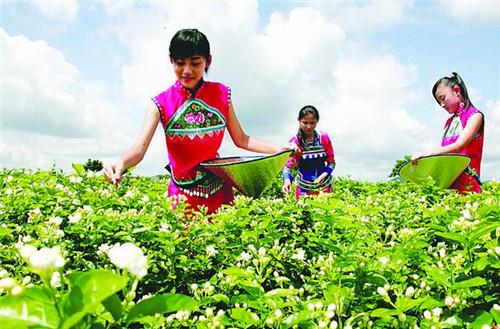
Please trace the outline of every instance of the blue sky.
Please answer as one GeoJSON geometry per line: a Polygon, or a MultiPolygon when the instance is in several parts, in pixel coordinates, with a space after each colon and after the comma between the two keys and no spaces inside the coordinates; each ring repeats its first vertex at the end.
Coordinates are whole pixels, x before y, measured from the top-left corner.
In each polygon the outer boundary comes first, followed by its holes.
{"type": "MultiPolygon", "coordinates": [[[[453,71],[460,72],[467,85],[473,103],[486,115],[486,137],[482,173],[483,179],[500,179],[500,44],[500,1],[487,0],[469,1],[227,1],[2,1],[0,27],[2,80],[0,110],[0,163],[6,167],[48,167],[55,165],[68,170],[73,162],[83,162],[89,157],[111,162],[130,146],[139,132],[149,98],[167,88],[175,80],[167,58],[168,41],[179,28],[196,27],[206,33],[211,43],[214,61],[206,79],[224,82],[232,88],[236,114],[247,133],[277,144],[284,144],[297,129],[296,114],[303,104],[315,104],[322,116],[318,128],[327,131],[333,139],[337,163],[336,175],[366,180],[385,180],[396,160],[407,154],[438,145],[447,114],[433,100],[430,91],[436,79],[453,71]]],[[[145,159],[136,170],[142,174],[161,174],[167,160],[164,139],[159,129],[145,159]]],[[[230,139],[226,139],[221,150],[222,155],[247,154],[233,147],[230,139]]]]}

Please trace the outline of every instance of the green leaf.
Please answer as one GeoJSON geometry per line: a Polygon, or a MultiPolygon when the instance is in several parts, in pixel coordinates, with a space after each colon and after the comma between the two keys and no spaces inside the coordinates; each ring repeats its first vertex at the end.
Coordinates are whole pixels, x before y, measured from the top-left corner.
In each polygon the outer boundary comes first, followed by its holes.
{"type": "Polygon", "coordinates": [[[156,314],[161,314],[174,312],[182,310],[185,311],[192,311],[198,308],[199,304],[196,300],[188,296],[180,294],[162,294],[144,300],[136,304],[129,312],[126,322],[129,324],[136,321],[145,316],[152,316],[156,314]]]}
{"type": "Polygon", "coordinates": [[[222,274],[223,273],[229,276],[239,279],[250,279],[254,276],[252,274],[247,271],[237,267],[233,267],[229,268],[222,270],[222,274]]]}
{"type": "Polygon", "coordinates": [[[370,315],[373,317],[379,317],[392,316],[396,316],[402,313],[401,311],[395,309],[379,308],[372,311],[370,315]]]}
{"type": "Polygon", "coordinates": [[[493,317],[488,313],[483,311],[475,320],[476,321],[472,322],[469,328],[474,329],[481,329],[486,326],[490,328],[493,321],[493,317]]]}
{"type": "Polygon", "coordinates": [[[447,328],[452,327],[450,328],[456,327],[461,328],[463,327],[463,323],[461,319],[461,318],[456,315],[453,315],[445,320],[444,323],[448,326],[446,326],[447,328]]]}
{"type": "Polygon", "coordinates": [[[498,324],[500,324],[500,310],[496,309],[495,310],[495,306],[493,306],[490,311],[490,313],[493,317],[495,322],[498,324]]]}
{"type": "Polygon", "coordinates": [[[84,174],[85,170],[83,164],[79,163],[72,163],[72,166],[74,170],[75,170],[78,175],[80,175],[84,174]]]}
{"type": "Polygon", "coordinates": [[[105,308],[110,312],[113,317],[116,322],[120,319],[123,309],[121,302],[119,298],[116,293],[105,299],[102,303],[105,308]]]}
{"type": "Polygon", "coordinates": [[[11,329],[28,328],[58,328],[60,321],[55,305],[50,302],[50,297],[39,287],[32,287],[26,289],[25,293],[21,296],[14,296],[10,295],[0,298],[0,321],[2,329],[13,328],[11,329]]]}
{"type": "Polygon", "coordinates": [[[500,226],[500,222],[493,222],[495,223],[490,223],[487,225],[481,225],[471,232],[469,236],[470,241],[476,241],[483,236],[495,230],[500,226]]]}
{"type": "Polygon", "coordinates": [[[295,294],[296,293],[289,289],[285,289],[277,288],[279,289],[274,289],[265,293],[264,296],[264,297],[268,298],[281,297],[285,297],[290,296],[295,294]]]}
{"type": "Polygon", "coordinates": [[[286,328],[290,328],[298,325],[308,321],[313,317],[312,313],[307,310],[303,310],[298,313],[295,313],[291,315],[286,317],[283,321],[283,326],[286,328]]]}
{"type": "Polygon", "coordinates": [[[235,308],[231,310],[230,315],[231,318],[240,322],[247,326],[244,327],[257,326],[260,322],[259,318],[254,318],[254,317],[253,313],[246,309],[240,308],[235,308]]]}
{"type": "Polygon", "coordinates": [[[0,228],[0,238],[1,238],[12,233],[13,231],[14,233],[14,229],[7,228],[1,227],[0,228]]]}
{"type": "Polygon", "coordinates": [[[405,312],[416,308],[425,300],[424,298],[414,299],[405,296],[401,296],[403,297],[398,298],[395,304],[398,310],[404,313],[405,312]]]}
{"type": "Polygon", "coordinates": [[[435,235],[442,237],[446,239],[454,241],[459,243],[463,246],[465,245],[467,240],[466,239],[464,236],[458,233],[446,232],[436,232],[435,235]]]}
{"type": "Polygon", "coordinates": [[[425,270],[430,277],[438,284],[444,287],[449,287],[450,285],[449,280],[448,280],[450,276],[448,272],[446,272],[443,270],[436,267],[427,266],[426,265],[425,270]]]}
{"type": "Polygon", "coordinates": [[[256,282],[247,280],[246,280],[239,283],[239,286],[249,293],[251,295],[255,297],[259,297],[263,295],[264,291],[264,290],[261,285],[256,282]]]}
{"type": "Polygon", "coordinates": [[[422,310],[432,309],[436,307],[440,307],[444,305],[445,304],[441,301],[439,301],[430,297],[427,297],[425,301],[420,305],[419,309],[422,310]]]}
{"type": "Polygon", "coordinates": [[[122,290],[128,282],[127,278],[111,272],[103,270],[93,270],[93,271],[71,274],[67,276],[71,282],[70,286],[70,290],[63,298],[63,307],[65,318],[62,328],[69,328],[77,323],[89,312],[99,304],[118,291],[122,290]]]}
{"type": "Polygon", "coordinates": [[[453,289],[461,289],[465,288],[476,287],[481,286],[487,284],[487,281],[484,279],[480,277],[474,277],[474,278],[458,282],[454,283],[451,287],[453,289]]]}

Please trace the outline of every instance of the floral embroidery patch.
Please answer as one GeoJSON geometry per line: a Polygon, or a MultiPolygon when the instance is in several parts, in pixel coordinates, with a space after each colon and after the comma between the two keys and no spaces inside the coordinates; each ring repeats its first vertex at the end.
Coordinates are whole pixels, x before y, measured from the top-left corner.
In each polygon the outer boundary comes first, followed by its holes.
{"type": "Polygon", "coordinates": [[[219,110],[206,104],[201,100],[195,98],[193,99],[188,99],[177,111],[167,124],[165,130],[166,134],[171,138],[189,136],[192,140],[196,136],[203,138],[207,133],[210,137],[214,133],[218,134],[223,131],[226,125],[226,120],[219,110]]]}

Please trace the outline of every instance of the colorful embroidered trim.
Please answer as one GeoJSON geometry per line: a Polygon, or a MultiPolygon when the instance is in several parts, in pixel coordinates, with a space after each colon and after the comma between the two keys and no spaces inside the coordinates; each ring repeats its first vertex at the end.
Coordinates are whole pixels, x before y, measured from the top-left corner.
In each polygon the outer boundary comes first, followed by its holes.
{"type": "Polygon", "coordinates": [[[187,136],[191,139],[193,139],[197,136],[202,139],[206,134],[211,137],[214,133],[218,135],[223,132],[226,126],[226,121],[224,117],[218,109],[211,107],[201,100],[195,98],[193,99],[188,99],[177,111],[165,126],[165,132],[167,136],[171,138],[178,137],[182,138],[187,136]]]}
{"type": "Polygon", "coordinates": [[[311,191],[318,191],[326,187],[331,184],[332,180],[332,176],[330,175],[324,179],[322,183],[318,184],[314,184],[314,183],[308,181],[304,181],[298,176],[296,180],[297,185],[302,189],[304,190],[311,191]]]}

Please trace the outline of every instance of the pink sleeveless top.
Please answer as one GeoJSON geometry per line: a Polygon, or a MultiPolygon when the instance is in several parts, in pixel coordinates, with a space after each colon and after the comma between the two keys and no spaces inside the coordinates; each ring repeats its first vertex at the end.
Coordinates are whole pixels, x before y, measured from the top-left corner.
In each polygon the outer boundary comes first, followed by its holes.
{"type": "MultiPolygon", "coordinates": [[[[471,161],[468,167],[453,183],[451,187],[457,190],[461,193],[467,192],[478,193],[482,192],[481,183],[479,178],[483,147],[484,137],[484,118],[481,127],[469,144],[458,152],[471,158],[471,161]]],[[[472,106],[467,109],[460,109],[451,117],[446,122],[445,127],[445,131],[443,136],[441,145],[444,146],[454,143],[463,131],[470,117],[477,113],[482,113],[472,106]]]]}
{"type": "Polygon", "coordinates": [[[171,178],[169,186],[169,195],[174,196],[184,195],[190,208],[198,209],[202,206],[206,207],[209,213],[215,212],[221,205],[230,203],[234,198],[232,188],[217,177],[201,168],[200,163],[210,159],[218,157],[218,151],[221,145],[226,127],[231,95],[230,88],[220,83],[203,81],[201,85],[193,94],[178,81],[170,88],[153,98],[160,113],[160,120],[165,132],[171,178]]]}
{"type": "MultiPolygon", "coordinates": [[[[459,110],[451,117],[447,120],[444,128],[445,130],[442,140],[441,146],[445,146],[455,142],[463,131],[470,117],[477,113],[483,114],[481,112],[471,105],[468,109],[459,110]]],[[[480,169],[483,150],[484,136],[484,120],[480,129],[469,144],[462,149],[459,153],[467,156],[471,158],[471,161],[469,165],[470,168],[475,170],[478,176],[480,175],[480,169]]]]}

